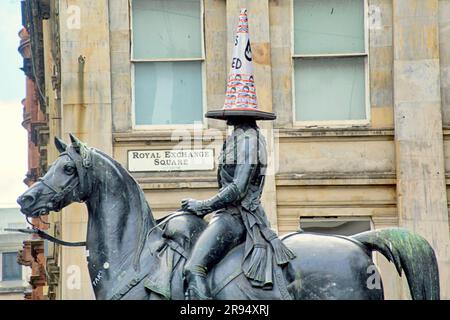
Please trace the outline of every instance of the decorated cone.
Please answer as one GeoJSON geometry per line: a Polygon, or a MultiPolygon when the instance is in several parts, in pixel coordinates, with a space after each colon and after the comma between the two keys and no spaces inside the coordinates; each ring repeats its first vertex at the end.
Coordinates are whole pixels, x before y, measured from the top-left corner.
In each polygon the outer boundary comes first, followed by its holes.
{"type": "Polygon", "coordinates": [[[251,117],[257,120],[272,120],[276,118],[275,114],[258,110],[255,82],[254,81],[251,46],[249,36],[247,10],[241,9],[238,26],[234,40],[234,45],[230,73],[228,79],[224,107],[220,110],[212,110],[207,112],[205,117],[225,120],[229,117],[234,117],[238,116],[251,117]]]}

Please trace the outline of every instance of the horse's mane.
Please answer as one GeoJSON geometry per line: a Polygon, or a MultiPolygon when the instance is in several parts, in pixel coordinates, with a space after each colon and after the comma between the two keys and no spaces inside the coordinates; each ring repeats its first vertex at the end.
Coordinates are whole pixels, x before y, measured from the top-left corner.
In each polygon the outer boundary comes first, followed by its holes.
{"type": "Polygon", "coordinates": [[[133,263],[135,271],[139,271],[139,260],[146,241],[147,236],[151,226],[155,223],[151,210],[150,206],[149,206],[142,189],[132,175],[117,161],[105,153],[95,148],[91,148],[92,152],[101,156],[111,163],[111,166],[118,172],[120,176],[127,180],[132,187],[138,191],[139,197],[140,202],[141,210],[137,210],[141,212],[140,230],[133,263]]]}

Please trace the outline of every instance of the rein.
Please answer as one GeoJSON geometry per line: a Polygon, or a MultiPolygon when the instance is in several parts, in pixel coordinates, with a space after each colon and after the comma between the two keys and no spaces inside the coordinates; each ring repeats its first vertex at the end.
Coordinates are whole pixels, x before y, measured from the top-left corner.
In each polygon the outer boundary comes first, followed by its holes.
{"type": "MultiPolygon", "coordinates": [[[[124,286],[110,297],[111,300],[119,300],[124,296],[134,287],[138,284],[146,277],[147,277],[147,273],[144,273],[144,275],[138,276],[133,278],[130,283],[129,283],[124,286]]],[[[164,218],[158,223],[150,229],[149,229],[147,233],[147,237],[155,230],[159,228],[167,223],[174,218],[177,217],[185,215],[192,215],[192,213],[189,213],[179,208],[176,212],[164,218]]],[[[179,253],[184,256],[184,254],[180,252],[179,253]]]]}
{"type": "Polygon", "coordinates": [[[175,213],[167,216],[168,217],[163,218],[163,220],[157,224],[148,231],[147,236],[151,234],[155,229],[160,227],[167,223],[174,218],[179,216],[188,215],[192,215],[192,213],[185,212],[184,210],[180,209],[178,209],[175,213]]]}
{"type": "MultiPolygon", "coordinates": [[[[85,196],[89,193],[89,183],[90,185],[89,176],[86,170],[81,174],[83,171],[82,169],[89,169],[92,165],[88,158],[80,156],[73,148],[69,148],[67,152],[61,153],[61,155],[67,155],[75,164],[78,176],[78,179],[75,179],[65,186],[63,190],[59,191],[53,186],[41,178],[37,180],[54,192],[56,194],[51,198],[51,202],[60,204],[63,199],[74,190],[80,184],[78,199],[81,202],[85,196]]],[[[4,231],[13,232],[18,232],[28,234],[36,234],[41,238],[60,245],[72,247],[86,246],[86,242],[70,242],[55,238],[37,227],[26,218],[27,222],[33,227],[31,228],[21,229],[5,228],[4,231]]]]}
{"type": "MultiPolygon", "coordinates": [[[[28,223],[32,225],[32,228],[20,229],[9,228],[5,228],[4,231],[13,232],[18,232],[26,234],[35,234],[44,239],[57,244],[65,246],[73,247],[86,246],[86,242],[70,242],[59,239],[52,236],[37,227],[31,223],[27,220],[28,223]]],[[[186,215],[190,215],[193,213],[187,213],[181,210],[178,210],[177,213],[170,215],[157,224],[148,231],[147,235],[149,235],[156,229],[162,226],[174,218],[180,216],[186,215]]]]}
{"type": "Polygon", "coordinates": [[[36,227],[33,226],[33,228],[19,229],[5,228],[4,231],[14,232],[18,232],[28,234],[35,234],[44,239],[60,245],[72,247],[86,246],[86,242],[70,242],[59,239],[56,238],[50,235],[36,227]]]}

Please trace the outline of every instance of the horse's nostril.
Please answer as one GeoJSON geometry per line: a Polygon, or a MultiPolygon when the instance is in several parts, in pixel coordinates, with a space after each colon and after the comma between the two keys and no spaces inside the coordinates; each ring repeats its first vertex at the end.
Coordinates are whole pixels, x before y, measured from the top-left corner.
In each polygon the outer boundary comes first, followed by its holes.
{"type": "Polygon", "coordinates": [[[17,201],[19,205],[23,208],[24,208],[28,207],[34,203],[35,199],[32,195],[22,195],[24,196],[20,196],[17,201]]]}

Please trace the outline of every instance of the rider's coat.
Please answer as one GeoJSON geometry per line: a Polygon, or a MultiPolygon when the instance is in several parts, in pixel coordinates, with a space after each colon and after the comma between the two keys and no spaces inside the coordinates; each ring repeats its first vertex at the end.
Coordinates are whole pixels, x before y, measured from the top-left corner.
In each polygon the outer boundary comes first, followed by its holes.
{"type": "Polygon", "coordinates": [[[218,195],[205,202],[205,211],[216,211],[216,214],[240,214],[247,233],[242,267],[245,274],[254,286],[270,288],[273,284],[272,277],[273,263],[281,265],[296,257],[280,240],[272,229],[260,201],[267,167],[267,157],[266,142],[264,137],[260,132],[258,127],[237,127],[224,143],[219,161],[218,176],[218,181],[220,189],[218,195]]]}

